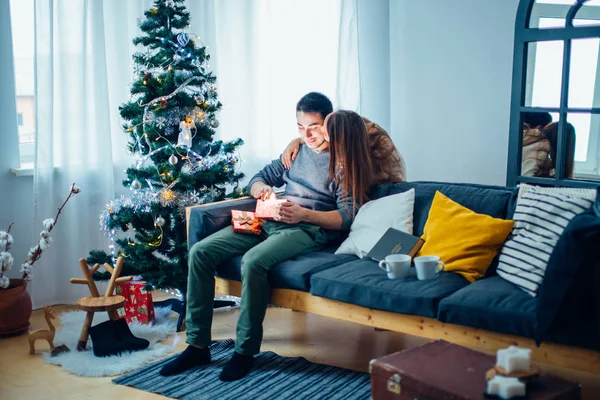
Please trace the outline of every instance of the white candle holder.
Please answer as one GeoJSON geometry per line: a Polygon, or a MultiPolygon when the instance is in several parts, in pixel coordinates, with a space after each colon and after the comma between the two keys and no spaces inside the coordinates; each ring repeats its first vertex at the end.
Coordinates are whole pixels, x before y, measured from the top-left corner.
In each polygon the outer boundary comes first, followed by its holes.
{"type": "Polygon", "coordinates": [[[521,348],[515,346],[511,346],[505,349],[499,349],[497,352],[497,366],[502,368],[506,373],[521,372],[527,372],[531,370],[531,349],[521,348]]]}
{"type": "Polygon", "coordinates": [[[487,387],[486,394],[492,395],[496,395],[502,399],[510,399],[515,397],[524,396],[526,393],[526,389],[525,384],[521,382],[515,377],[506,377],[497,375],[490,379],[487,383],[487,387]]]}

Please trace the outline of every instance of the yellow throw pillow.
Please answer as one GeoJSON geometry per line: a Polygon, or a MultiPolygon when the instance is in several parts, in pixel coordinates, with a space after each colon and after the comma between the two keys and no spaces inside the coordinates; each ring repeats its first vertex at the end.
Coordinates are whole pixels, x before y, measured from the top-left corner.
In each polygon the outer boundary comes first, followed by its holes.
{"type": "Polygon", "coordinates": [[[446,266],[444,270],[458,273],[470,282],[474,281],[483,277],[487,269],[511,231],[514,221],[495,218],[484,214],[479,214],[451,200],[440,192],[436,191],[422,237],[425,241],[418,255],[420,256],[431,255],[439,256],[446,266]]]}

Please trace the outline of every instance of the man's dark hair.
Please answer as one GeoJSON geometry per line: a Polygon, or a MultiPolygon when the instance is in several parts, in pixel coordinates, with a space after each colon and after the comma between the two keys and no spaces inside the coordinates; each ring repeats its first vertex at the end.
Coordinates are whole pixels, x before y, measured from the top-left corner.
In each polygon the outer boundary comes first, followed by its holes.
{"type": "Polygon", "coordinates": [[[523,115],[523,122],[527,124],[532,128],[535,128],[539,126],[543,128],[552,122],[552,116],[547,112],[524,112],[523,115]]]}
{"type": "Polygon", "coordinates": [[[333,106],[331,102],[328,97],[321,93],[317,92],[310,92],[302,97],[297,104],[296,108],[296,112],[313,113],[319,113],[323,119],[329,114],[333,112],[333,106]]]}

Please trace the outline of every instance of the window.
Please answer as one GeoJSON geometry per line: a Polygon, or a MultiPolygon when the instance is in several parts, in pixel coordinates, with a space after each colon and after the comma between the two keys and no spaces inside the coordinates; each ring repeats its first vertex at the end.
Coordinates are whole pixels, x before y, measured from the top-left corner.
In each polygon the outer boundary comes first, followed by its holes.
{"type": "Polygon", "coordinates": [[[34,56],[34,0],[10,0],[12,34],[15,74],[15,81],[19,146],[21,161],[21,168],[32,168],[34,159],[35,115],[34,56]]]}

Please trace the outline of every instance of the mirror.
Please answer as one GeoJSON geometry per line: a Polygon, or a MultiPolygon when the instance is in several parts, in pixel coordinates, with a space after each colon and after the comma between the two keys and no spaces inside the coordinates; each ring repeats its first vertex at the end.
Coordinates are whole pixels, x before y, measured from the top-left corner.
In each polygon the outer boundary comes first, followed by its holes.
{"type": "Polygon", "coordinates": [[[513,90],[511,105],[511,117],[507,185],[513,185],[524,182],[555,186],[596,187],[600,181],[600,0],[520,0],[515,29],[515,48],[513,90]]]}
{"type": "Polygon", "coordinates": [[[561,83],[562,79],[563,53],[564,41],[546,41],[544,42],[533,42],[527,44],[526,92],[524,105],[534,107],[549,107],[558,108],[560,104],[561,83]]]}

